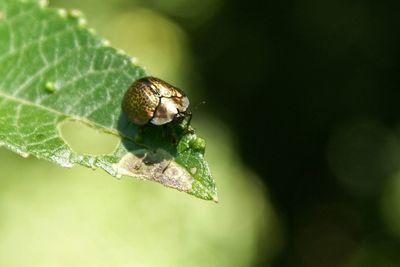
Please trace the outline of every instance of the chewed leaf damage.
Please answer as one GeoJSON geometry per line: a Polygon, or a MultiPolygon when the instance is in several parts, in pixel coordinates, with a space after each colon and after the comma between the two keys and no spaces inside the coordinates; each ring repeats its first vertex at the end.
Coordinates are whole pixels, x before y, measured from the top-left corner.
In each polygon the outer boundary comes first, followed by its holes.
{"type": "Polygon", "coordinates": [[[181,166],[173,161],[173,157],[167,152],[161,149],[156,150],[155,152],[145,149],[140,149],[130,153],[126,154],[118,163],[113,166],[117,172],[118,177],[122,175],[136,177],[147,180],[155,181],[169,187],[177,189],[186,192],[190,192],[192,189],[193,177],[181,166]]]}
{"type": "Polygon", "coordinates": [[[108,41],[98,36],[85,26],[86,22],[79,11],[49,8],[45,1],[33,0],[0,0],[0,27],[2,31],[0,54],[2,61],[0,68],[0,145],[24,157],[32,156],[50,161],[64,167],[71,167],[77,164],[93,169],[101,168],[113,176],[131,176],[154,181],[190,194],[202,199],[216,201],[217,195],[216,185],[204,157],[205,149],[205,142],[198,138],[190,127],[190,116],[177,116],[187,114],[188,99],[178,90],[159,81],[155,87],[155,78],[151,79],[153,87],[156,91],[156,105],[151,114],[155,121],[145,120],[147,127],[140,127],[132,123],[127,113],[120,110],[125,91],[136,81],[148,76],[145,70],[134,63],[134,59],[111,46],[108,41]],[[90,128],[84,131],[77,129],[75,124],[90,128]],[[75,123],[65,125],[68,120],[75,123]]]}

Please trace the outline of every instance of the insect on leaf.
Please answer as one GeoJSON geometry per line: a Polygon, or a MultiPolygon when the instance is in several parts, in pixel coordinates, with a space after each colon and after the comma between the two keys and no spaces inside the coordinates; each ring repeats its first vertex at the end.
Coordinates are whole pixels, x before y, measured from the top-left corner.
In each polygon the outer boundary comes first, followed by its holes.
{"type": "Polygon", "coordinates": [[[121,100],[128,87],[136,80],[146,76],[145,70],[134,64],[129,56],[120,53],[85,27],[85,21],[79,12],[53,9],[44,5],[42,1],[34,1],[0,0],[0,144],[24,157],[31,155],[54,162],[64,167],[80,164],[90,168],[101,168],[113,176],[131,176],[157,182],[207,200],[217,200],[216,186],[204,157],[205,142],[191,131],[184,131],[181,124],[165,127],[149,127],[143,131],[129,122],[121,110],[121,100]],[[73,151],[60,134],[60,124],[67,120],[74,120],[88,125],[94,128],[117,136],[120,140],[119,146],[112,154],[98,155],[81,154],[73,151]]]}

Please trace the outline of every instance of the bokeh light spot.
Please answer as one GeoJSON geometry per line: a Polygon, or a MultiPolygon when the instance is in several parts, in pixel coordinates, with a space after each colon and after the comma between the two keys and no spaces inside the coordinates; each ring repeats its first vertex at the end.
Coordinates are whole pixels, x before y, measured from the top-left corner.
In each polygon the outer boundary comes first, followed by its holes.
{"type": "Polygon", "coordinates": [[[349,189],[353,193],[359,196],[373,196],[380,192],[379,189],[387,178],[399,169],[400,155],[400,142],[396,135],[385,126],[372,120],[365,120],[343,125],[336,130],[332,136],[329,144],[327,153],[330,166],[339,181],[349,189]]]}

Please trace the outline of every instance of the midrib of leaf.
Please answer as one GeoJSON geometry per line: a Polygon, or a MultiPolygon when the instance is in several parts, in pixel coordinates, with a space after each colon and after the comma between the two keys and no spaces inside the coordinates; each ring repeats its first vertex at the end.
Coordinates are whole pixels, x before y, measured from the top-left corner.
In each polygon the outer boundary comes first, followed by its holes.
{"type": "Polygon", "coordinates": [[[119,132],[113,128],[106,128],[91,121],[90,121],[83,117],[75,116],[73,114],[69,114],[61,112],[57,110],[35,103],[9,95],[0,92],[0,98],[3,98],[12,101],[21,105],[29,106],[49,112],[54,114],[60,117],[70,118],[72,120],[78,121],[87,124],[87,125],[99,128],[104,128],[103,130],[108,133],[115,134],[113,135],[121,136],[128,139],[133,140],[133,138],[129,136],[126,136],[119,132]]]}

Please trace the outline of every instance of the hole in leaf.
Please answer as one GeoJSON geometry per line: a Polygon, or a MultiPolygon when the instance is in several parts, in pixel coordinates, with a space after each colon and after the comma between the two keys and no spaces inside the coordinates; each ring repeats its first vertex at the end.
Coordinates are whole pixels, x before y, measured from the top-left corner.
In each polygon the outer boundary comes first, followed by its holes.
{"type": "Polygon", "coordinates": [[[108,154],[112,154],[115,150],[120,141],[120,139],[116,136],[94,128],[87,125],[88,124],[82,123],[77,121],[67,120],[60,125],[60,133],[65,141],[70,147],[74,152],[82,154],[90,154],[95,155],[108,154]]]}

